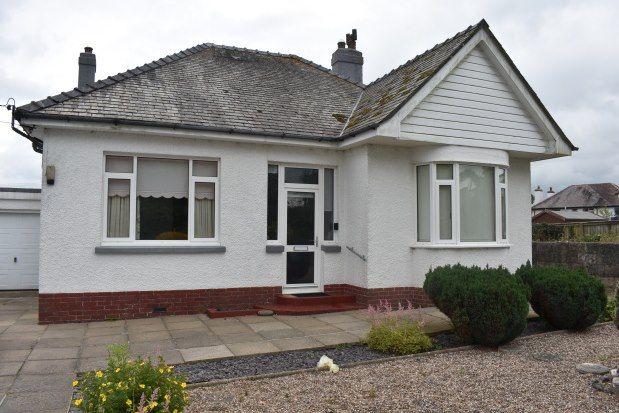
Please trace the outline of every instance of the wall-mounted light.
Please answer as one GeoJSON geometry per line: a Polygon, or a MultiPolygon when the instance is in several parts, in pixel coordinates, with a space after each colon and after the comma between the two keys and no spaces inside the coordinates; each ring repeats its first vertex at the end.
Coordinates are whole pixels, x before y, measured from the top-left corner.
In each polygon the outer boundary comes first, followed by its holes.
{"type": "Polygon", "coordinates": [[[55,181],[55,166],[51,165],[50,165],[46,167],[45,175],[47,184],[50,185],[54,185],[55,181]]]}

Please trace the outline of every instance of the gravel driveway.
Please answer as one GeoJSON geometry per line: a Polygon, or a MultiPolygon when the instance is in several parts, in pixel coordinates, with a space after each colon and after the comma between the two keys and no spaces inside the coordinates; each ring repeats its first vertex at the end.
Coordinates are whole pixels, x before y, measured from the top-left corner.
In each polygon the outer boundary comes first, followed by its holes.
{"type": "Polygon", "coordinates": [[[190,394],[192,402],[187,412],[224,411],[281,412],[285,411],[306,412],[404,411],[425,412],[455,411],[580,412],[619,412],[619,398],[593,390],[590,384],[592,376],[578,374],[574,365],[581,362],[594,362],[615,366],[619,365],[619,332],[613,325],[606,325],[591,329],[584,333],[562,333],[522,338],[498,351],[479,349],[345,368],[337,374],[325,372],[310,372],[275,378],[255,380],[241,380],[219,385],[193,389],[190,394]]]}

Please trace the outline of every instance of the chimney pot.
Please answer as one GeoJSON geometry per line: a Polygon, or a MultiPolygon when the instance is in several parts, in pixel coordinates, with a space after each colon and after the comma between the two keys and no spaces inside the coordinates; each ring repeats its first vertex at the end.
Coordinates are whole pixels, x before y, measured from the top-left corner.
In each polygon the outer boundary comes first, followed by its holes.
{"type": "Polygon", "coordinates": [[[80,53],[78,61],[78,88],[83,88],[87,84],[91,84],[95,82],[96,64],[96,56],[93,52],[92,54],[93,48],[88,46],[84,48],[84,52],[80,53]]]}
{"type": "Polygon", "coordinates": [[[355,83],[360,84],[363,82],[363,75],[362,71],[363,63],[363,57],[361,52],[356,49],[357,32],[354,28],[351,34],[346,34],[346,42],[340,41],[338,43],[338,49],[333,53],[331,62],[332,66],[332,72],[341,76],[355,83]],[[348,48],[344,48],[345,44],[348,48]]]}

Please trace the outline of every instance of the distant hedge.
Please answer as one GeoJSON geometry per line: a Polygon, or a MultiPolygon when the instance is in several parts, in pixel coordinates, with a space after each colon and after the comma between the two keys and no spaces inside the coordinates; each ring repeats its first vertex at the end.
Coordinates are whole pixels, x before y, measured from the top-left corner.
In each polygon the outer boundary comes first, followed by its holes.
{"type": "Polygon", "coordinates": [[[561,226],[544,223],[538,224],[533,224],[532,229],[532,237],[533,241],[539,241],[543,242],[550,241],[558,241],[562,239],[564,233],[563,227],[561,226]]]}
{"type": "Polygon", "coordinates": [[[450,317],[456,333],[466,342],[489,346],[496,346],[510,341],[521,334],[526,326],[529,307],[527,300],[527,289],[520,279],[510,274],[508,270],[502,267],[494,268],[467,267],[458,264],[453,266],[447,265],[430,270],[424,283],[424,290],[434,302],[440,310],[450,317]]]}
{"type": "Polygon", "coordinates": [[[589,276],[585,271],[558,266],[546,267],[533,266],[529,262],[516,270],[516,274],[530,289],[530,300],[533,310],[550,324],[559,329],[580,330],[593,325],[600,317],[605,308],[607,299],[602,282],[597,278],[589,276]]]}

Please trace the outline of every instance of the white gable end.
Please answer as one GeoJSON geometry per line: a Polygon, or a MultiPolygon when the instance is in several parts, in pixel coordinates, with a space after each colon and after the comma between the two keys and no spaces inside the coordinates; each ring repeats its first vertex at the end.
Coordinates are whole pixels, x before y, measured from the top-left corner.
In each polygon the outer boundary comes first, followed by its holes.
{"type": "Polygon", "coordinates": [[[478,46],[468,53],[464,58],[415,108],[410,114],[403,118],[400,127],[400,138],[424,141],[529,152],[545,152],[549,146],[549,142],[519,99],[482,49],[478,46]]]}

